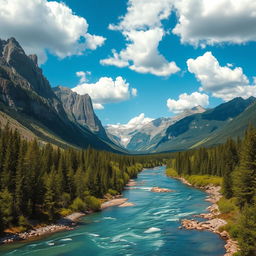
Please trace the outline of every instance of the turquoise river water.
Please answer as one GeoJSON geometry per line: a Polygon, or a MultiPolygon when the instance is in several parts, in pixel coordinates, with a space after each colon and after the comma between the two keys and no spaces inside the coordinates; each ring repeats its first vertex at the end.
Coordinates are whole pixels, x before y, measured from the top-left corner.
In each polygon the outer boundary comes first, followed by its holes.
{"type": "Polygon", "coordinates": [[[81,219],[81,223],[75,230],[53,234],[44,239],[37,241],[13,244],[0,247],[0,255],[20,256],[24,255],[39,256],[123,256],[217,256],[224,255],[224,242],[218,235],[205,231],[195,231],[179,229],[181,219],[191,217],[192,215],[204,212],[209,203],[204,201],[206,194],[201,191],[182,184],[180,181],[166,177],[165,172],[165,167],[144,170],[139,174],[137,180],[138,184],[136,188],[124,191],[124,197],[128,198],[136,206],[128,207],[111,207],[101,212],[92,214],[81,219]],[[149,190],[155,186],[171,189],[175,191],[171,193],[154,193],[149,190]]]}

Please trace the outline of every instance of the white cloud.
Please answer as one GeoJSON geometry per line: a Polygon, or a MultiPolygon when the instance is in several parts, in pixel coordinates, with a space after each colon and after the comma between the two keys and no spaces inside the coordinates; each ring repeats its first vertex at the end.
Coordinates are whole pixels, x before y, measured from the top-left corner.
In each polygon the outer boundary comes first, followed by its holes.
{"type": "Polygon", "coordinates": [[[87,75],[91,75],[91,72],[78,71],[77,73],[76,71],[76,76],[79,77],[80,77],[80,81],[79,82],[80,84],[86,82],[87,82],[87,75]]]}
{"type": "Polygon", "coordinates": [[[119,67],[129,67],[130,69],[140,73],[150,73],[157,76],[168,76],[177,72],[180,70],[174,61],[170,62],[159,52],[158,47],[163,38],[166,34],[162,26],[162,20],[167,19],[171,12],[173,0],[162,0],[158,1],[152,0],[145,1],[137,0],[129,0],[127,12],[118,25],[110,25],[108,28],[121,31],[127,43],[126,48],[117,53],[116,50],[112,50],[113,56],[99,61],[103,65],[113,65],[119,67]]]}
{"type": "Polygon", "coordinates": [[[146,29],[154,27],[161,27],[161,20],[167,19],[171,13],[173,0],[149,0],[145,1],[137,0],[129,0],[127,10],[126,16],[122,17],[121,22],[117,25],[110,25],[109,28],[113,30],[123,30],[128,31],[140,29],[146,29]]]}
{"type": "Polygon", "coordinates": [[[129,61],[127,60],[122,59],[120,56],[121,55],[117,53],[116,50],[113,49],[112,51],[113,57],[109,57],[106,59],[100,60],[100,64],[105,65],[111,65],[116,66],[120,68],[129,66],[129,61]]]}
{"type": "Polygon", "coordinates": [[[199,58],[193,59],[189,59],[187,62],[188,70],[195,75],[197,79],[201,84],[200,92],[201,91],[211,92],[213,96],[224,99],[225,101],[233,99],[235,97],[241,97],[246,98],[256,95],[256,85],[250,85],[248,78],[245,76],[241,67],[233,67],[228,64],[225,66],[220,66],[218,60],[213,56],[211,52],[207,52],[202,56],[197,57],[199,58]]]}
{"type": "Polygon", "coordinates": [[[256,2],[253,0],[219,0],[215,1],[211,0],[195,0],[191,1],[185,0],[176,0],[175,3],[176,12],[178,17],[178,23],[173,30],[173,33],[179,35],[183,43],[189,43],[195,45],[199,45],[203,46],[207,44],[211,45],[213,44],[226,42],[231,43],[236,43],[241,44],[250,41],[256,41],[256,2]]]}
{"type": "Polygon", "coordinates": [[[132,88],[132,91],[131,92],[134,97],[137,96],[138,91],[137,90],[136,88],[132,88]]]}
{"type": "Polygon", "coordinates": [[[120,138],[123,146],[127,146],[129,142],[132,137],[132,135],[131,133],[142,128],[144,125],[152,121],[154,119],[150,118],[146,118],[144,113],[141,113],[141,114],[133,118],[126,124],[108,124],[106,128],[107,128],[108,132],[120,138]]]}
{"type": "Polygon", "coordinates": [[[170,97],[167,101],[167,106],[170,112],[176,113],[180,113],[187,109],[190,109],[199,105],[203,107],[205,107],[209,105],[209,97],[208,95],[197,92],[194,92],[190,95],[186,93],[179,95],[179,99],[178,100],[170,99],[170,97]]]}
{"type": "Polygon", "coordinates": [[[104,37],[92,35],[88,33],[88,22],[82,17],[75,15],[69,7],[63,3],[59,3],[54,1],[40,0],[30,0],[25,2],[22,0],[0,0],[0,34],[2,39],[6,39],[10,37],[15,37],[22,45],[28,54],[35,53],[39,56],[39,62],[42,63],[46,60],[46,50],[61,58],[74,55],[81,55],[87,49],[95,50],[95,49],[103,44],[105,40],[104,37]]]}
{"type": "Polygon", "coordinates": [[[93,103],[93,108],[99,110],[105,109],[103,108],[105,107],[101,104],[97,103],[93,103]]]}
{"type": "Polygon", "coordinates": [[[123,32],[126,39],[129,42],[126,49],[122,50],[119,54],[115,52],[113,56],[107,59],[101,60],[101,64],[106,65],[114,65],[120,67],[124,67],[128,65],[130,69],[135,71],[139,73],[149,73],[153,74],[157,76],[168,76],[177,72],[180,70],[177,66],[175,62],[168,62],[163,55],[160,54],[158,50],[158,46],[164,35],[163,29],[159,28],[155,28],[144,31],[142,30],[134,30],[127,32],[128,31],[123,32]]]}
{"type": "Polygon", "coordinates": [[[103,77],[99,79],[96,83],[83,83],[78,85],[72,89],[75,92],[81,95],[88,94],[89,94],[92,99],[94,107],[97,109],[102,109],[104,108],[103,104],[114,103],[119,102],[127,100],[132,96],[136,96],[135,94],[135,90],[138,91],[136,89],[132,88],[130,88],[129,83],[126,82],[123,78],[119,76],[114,80],[111,78],[107,77],[103,77]]]}

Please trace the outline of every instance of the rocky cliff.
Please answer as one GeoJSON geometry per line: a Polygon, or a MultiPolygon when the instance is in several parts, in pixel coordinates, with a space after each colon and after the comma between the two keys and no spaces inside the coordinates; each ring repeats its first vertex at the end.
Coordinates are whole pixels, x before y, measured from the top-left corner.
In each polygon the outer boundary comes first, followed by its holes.
{"type": "Polygon", "coordinates": [[[14,38],[6,40],[0,40],[0,111],[8,115],[13,119],[18,121],[21,126],[33,132],[39,138],[45,141],[55,143],[59,145],[65,144],[80,147],[86,147],[91,146],[98,149],[109,150],[113,150],[114,145],[104,141],[92,132],[90,130],[101,132],[100,122],[93,114],[91,103],[87,96],[83,98],[79,98],[77,103],[73,103],[72,109],[75,111],[67,111],[68,105],[63,104],[61,100],[54,93],[48,81],[44,76],[42,70],[38,67],[36,54],[27,56],[22,48],[14,38]],[[79,108],[80,104],[84,110],[79,112],[79,108]],[[73,113],[74,115],[73,120],[69,115],[73,113]]]}
{"type": "Polygon", "coordinates": [[[59,98],[62,103],[65,110],[70,119],[80,124],[81,125],[86,127],[96,134],[105,139],[108,139],[105,130],[102,125],[100,120],[98,118],[94,112],[92,102],[90,97],[88,94],[82,95],[80,95],[68,88],[60,86],[53,88],[55,95],[59,98]]]}

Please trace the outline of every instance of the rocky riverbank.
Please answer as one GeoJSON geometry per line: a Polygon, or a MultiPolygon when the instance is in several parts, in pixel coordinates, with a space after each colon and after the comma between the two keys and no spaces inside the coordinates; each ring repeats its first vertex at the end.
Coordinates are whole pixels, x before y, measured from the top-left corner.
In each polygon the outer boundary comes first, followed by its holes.
{"type": "MultiPolygon", "coordinates": [[[[193,216],[196,218],[200,218],[207,219],[204,221],[199,221],[195,219],[184,219],[180,222],[182,224],[180,228],[184,228],[190,230],[194,229],[197,230],[207,230],[220,235],[226,242],[225,248],[227,253],[223,256],[232,256],[239,251],[239,247],[237,241],[234,241],[226,231],[220,231],[221,227],[227,224],[227,222],[219,217],[220,213],[219,208],[217,203],[223,195],[220,193],[221,187],[219,186],[208,185],[203,187],[197,187],[203,190],[209,194],[205,200],[213,204],[206,209],[210,212],[208,213],[203,213],[199,215],[193,216]]],[[[183,178],[177,178],[185,184],[192,186],[188,181],[183,178]]]]}
{"type": "MultiPolygon", "coordinates": [[[[4,237],[0,238],[0,244],[6,244],[15,242],[19,241],[28,240],[38,239],[41,237],[54,233],[58,232],[63,231],[73,230],[79,221],[79,219],[87,214],[93,213],[89,211],[85,213],[76,212],[62,218],[55,223],[50,225],[39,225],[35,226],[30,230],[25,232],[15,233],[7,233],[4,237]]],[[[104,201],[101,205],[101,210],[114,206],[125,207],[134,206],[134,204],[130,202],[127,202],[128,198],[123,198],[122,195],[112,196],[108,195],[104,200],[104,201]]],[[[136,182],[134,180],[130,180],[127,186],[135,186],[136,182]]]]}
{"type": "Polygon", "coordinates": [[[25,232],[17,233],[13,234],[13,233],[8,234],[0,239],[0,244],[4,244],[11,243],[16,241],[29,240],[35,239],[49,234],[57,232],[69,230],[73,230],[80,218],[86,214],[77,212],[62,218],[55,224],[53,224],[45,226],[37,226],[30,230],[25,232]]]}

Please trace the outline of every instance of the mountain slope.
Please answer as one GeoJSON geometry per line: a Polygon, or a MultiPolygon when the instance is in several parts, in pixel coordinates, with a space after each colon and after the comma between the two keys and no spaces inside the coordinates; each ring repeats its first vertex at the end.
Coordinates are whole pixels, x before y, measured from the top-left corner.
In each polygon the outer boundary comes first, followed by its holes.
{"type": "Polygon", "coordinates": [[[92,102],[90,96],[87,94],[83,95],[79,95],[75,92],[68,88],[59,86],[52,89],[55,94],[60,100],[62,103],[66,113],[71,120],[78,123],[92,131],[95,134],[105,140],[110,142],[105,130],[100,121],[94,112],[92,102]]]}
{"type": "Polygon", "coordinates": [[[238,137],[243,137],[246,130],[249,124],[256,126],[256,103],[251,104],[246,110],[239,115],[230,122],[224,126],[217,132],[215,133],[207,139],[199,143],[203,146],[210,146],[220,144],[226,141],[227,138],[230,137],[234,138],[234,139],[238,137]]]}
{"type": "Polygon", "coordinates": [[[112,125],[108,125],[106,128],[109,137],[117,144],[121,145],[126,148],[132,152],[148,152],[158,144],[165,135],[166,129],[171,125],[187,116],[192,115],[196,113],[202,113],[206,110],[200,106],[198,106],[191,109],[186,110],[182,113],[176,116],[167,118],[160,118],[153,120],[149,118],[145,118],[143,114],[130,120],[127,124],[121,125],[122,124],[112,125]]]}
{"type": "Polygon", "coordinates": [[[84,148],[90,145],[97,149],[110,150],[119,150],[119,148],[112,145],[108,142],[106,142],[99,138],[87,128],[70,120],[61,102],[53,92],[48,81],[43,75],[42,71],[37,64],[37,58],[35,55],[27,56],[22,48],[14,38],[5,41],[0,39],[0,110],[12,119],[17,120],[21,127],[24,127],[29,130],[43,141],[61,141],[61,145],[71,145],[84,148]]]}
{"type": "MultiPolygon", "coordinates": [[[[192,115],[181,120],[172,125],[167,129],[166,134],[162,139],[157,146],[154,151],[160,152],[165,151],[184,150],[198,146],[202,145],[207,141],[209,137],[212,137],[234,119],[242,113],[251,105],[256,101],[255,97],[251,97],[245,100],[241,98],[236,98],[226,103],[220,105],[213,109],[207,111],[201,114],[192,115]]],[[[213,140],[212,143],[207,143],[208,146],[215,144],[213,140]]]]}
{"type": "Polygon", "coordinates": [[[128,145],[127,144],[127,149],[134,151],[149,151],[157,145],[165,135],[166,131],[167,128],[173,124],[186,117],[192,115],[196,113],[201,113],[205,112],[205,109],[200,106],[198,106],[191,109],[187,109],[182,113],[176,116],[169,118],[159,118],[152,121],[145,125],[139,130],[135,133],[133,135],[128,145]]]}

